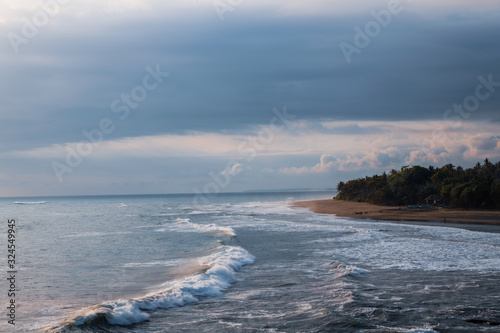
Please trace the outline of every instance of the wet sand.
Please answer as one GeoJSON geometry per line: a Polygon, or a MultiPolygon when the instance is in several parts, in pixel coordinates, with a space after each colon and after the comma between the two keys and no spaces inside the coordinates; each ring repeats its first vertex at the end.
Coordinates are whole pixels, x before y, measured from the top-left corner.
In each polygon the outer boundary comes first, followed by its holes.
{"type": "Polygon", "coordinates": [[[326,214],[333,214],[338,216],[359,219],[380,220],[404,223],[415,223],[427,225],[432,225],[452,227],[458,227],[470,230],[479,231],[500,232],[500,211],[494,210],[467,210],[435,207],[428,209],[409,209],[405,206],[379,206],[361,202],[354,202],[339,200],[328,199],[324,200],[303,201],[291,203],[294,206],[308,208],[315,213],[326,214]]]}

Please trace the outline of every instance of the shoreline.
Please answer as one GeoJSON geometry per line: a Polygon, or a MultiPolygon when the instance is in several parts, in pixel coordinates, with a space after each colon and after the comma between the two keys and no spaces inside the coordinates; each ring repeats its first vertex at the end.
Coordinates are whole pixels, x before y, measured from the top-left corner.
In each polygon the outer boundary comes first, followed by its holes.
{"type": "Polygon", "coordinates": [[[320,214],[332,214],[340,217],[351,218],[359,220],[380,221],[404,224],[414,224],[436,226],[453,227],[476,231],[500,233],[500,211],[488,210],[481,211],[475,210],[467,210],[447,208],[415,209],[411,209],[401,206],[379,206],[363,202],[355,202],[331,199],[324,200],[298,201],[290,204],[295,207],[309,208],[312,212],[320,214]]]}

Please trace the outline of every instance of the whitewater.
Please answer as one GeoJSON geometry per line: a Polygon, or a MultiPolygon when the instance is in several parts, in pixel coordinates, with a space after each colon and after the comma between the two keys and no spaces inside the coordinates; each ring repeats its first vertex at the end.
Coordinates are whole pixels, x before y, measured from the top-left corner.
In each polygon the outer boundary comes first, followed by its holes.
{"type": "MultiPolygon", "coordinates": [[[[194,205],[192,195],[178,195],[20,198],[1,198],[0,203],[3,220],[16,219],[18,251],[18,307],[16,328],[9,327],[6,320],[0,323],[0,331],[41,332],[406,332],[421,333],[444,332],[498,332],[500,322],[500,233],[473,231],[457,228],[370,221],[357,221],[330,215],[319,215],[289,205],[296,200],[331,197],[331,193],[309,192],[245,193],[220,195],[201,205],[194,205]]],[[[3,224],[1,232],[5,235],[7,231],[3,224]]]]}

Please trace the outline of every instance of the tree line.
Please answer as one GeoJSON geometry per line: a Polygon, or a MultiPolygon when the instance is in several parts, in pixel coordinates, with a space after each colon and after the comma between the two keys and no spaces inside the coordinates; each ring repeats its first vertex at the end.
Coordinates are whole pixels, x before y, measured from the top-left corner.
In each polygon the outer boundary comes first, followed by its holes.
{"type": "Polygon", "coordinates": [[[426,168],[418,165],[402,167],[399,171],[392,169],[388,175],[385,171],[382,175],[374,175],[338,183],[337,188],[338,194],[334,199],[363,202],[367,202],[378,205],[413,205],[426,203],[426,199],[432,196],[441,201],[443,205],[457,208],[478,209],[500,209],[500,162],[493,164],[487,158],[482,165],[479,161],[474,167],[466,169],[449,164],[439,167],[430,166],[426,168]]]}

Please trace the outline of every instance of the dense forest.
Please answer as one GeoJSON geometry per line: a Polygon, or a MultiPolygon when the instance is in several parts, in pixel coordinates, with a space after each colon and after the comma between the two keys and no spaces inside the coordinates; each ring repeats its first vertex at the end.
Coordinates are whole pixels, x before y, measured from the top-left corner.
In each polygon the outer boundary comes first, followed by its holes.
{"type": "Polygon", "coordinates": [[[402,167],[400,171],[393,170],[388,174],[377,175],[338,183],[337,187],[338,193],[334,199],[364,202],[380,205],[410,205],[425,204],[431,201],[455,208],[500,209],[500,162],[493,164],[486,159],[482,165],[478,163],[472,168],[465,169],[448,164],[440,168],[431,166],[427,168],[416,165],[402,167]]]}

